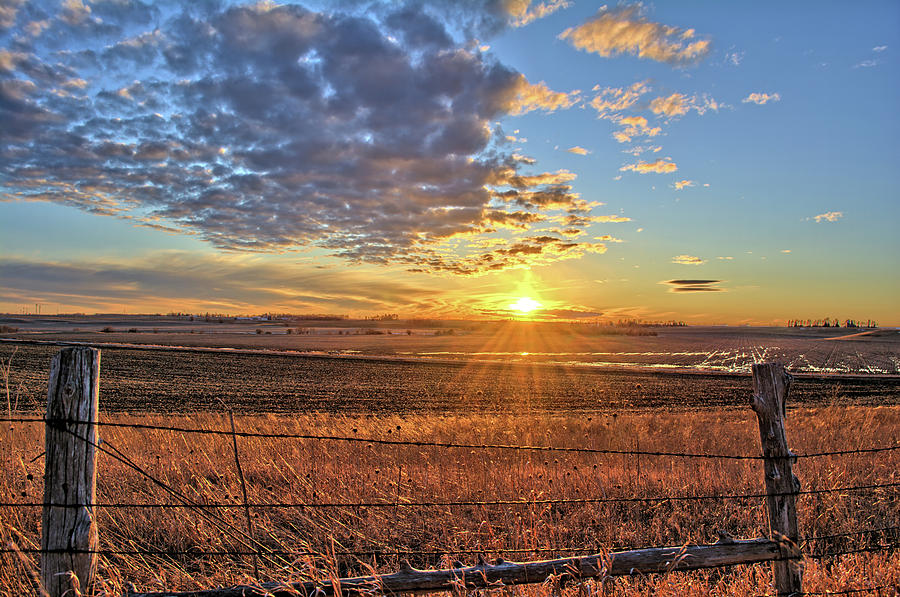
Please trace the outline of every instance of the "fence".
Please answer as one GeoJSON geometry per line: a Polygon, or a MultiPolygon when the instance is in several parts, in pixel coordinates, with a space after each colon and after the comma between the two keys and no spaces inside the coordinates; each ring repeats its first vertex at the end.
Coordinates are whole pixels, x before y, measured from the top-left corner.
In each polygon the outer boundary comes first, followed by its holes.
{"type": "MultiPolygon", "coordinates": [[[[490,506],[578,505],[608,503],[656,503],[732,499],[765,499],[770,530],[769,537],[737,541],[724,534],[716,544],[603,551],[582,556],[530,562],[486,561],[483,550],[471,551],[480,558],[474,567],[455,562],[451,568],[419,571],[406,563],[394,574],[287,583],[265,583],[189,593],[132,593],[136,596],[190,595],[215,597],[236,595],[357,594],[466,590],[543,582],[547,579],[583,579],[717,567],[771,561],[776,595],[802,594],[802,559],[899,547],[895,545],[805,554],[803,547],[825,540],[855,535],[898,533],[899,527],[888,527],[800,539],[795,502],[798,496],[862,491],[898,487],[900,483],[881,483],[802,490],[791,468],[796,459],[884,452],[900,449],[900,445],[866,447],[793,455],[788,449],[784,426],[785,400],[790,388],[790,377],[779,363],[760,364],[753,366],[753,408],[757,416],[762,452],[760,456],[561,447],[530,445],[408,441],[328,435],[238,432],[231,418],[231,428],[215,430],[173,426],[104,422],[98,420],[100,351],[88,348],[68,348],[55,355],[51,367],[46,418],[40,419],[8,418],[9,422],[45,424],[45,479],[43,503],[11,502],[1,506],[43,508],[41,549],[18,549],[41,554],[41,582],[52,597],[71,590],[73,575],[81,587],[90,587],[95,576],[98,555],[128,553],[99,549],[95,511],[99,508],[182,508],[190,511],[245,546],[244,551],[200,552],[194,549],[184,555],[237,555],[258,558],[297,557],[299,550],[280,551],[267,548],[255,537],[250,508],[402,508],[490,506]],[[342,503],[273,502],[249,503],[237,445],[238,437],[298,439],[406,446],[429,446],[436,449],[455,448],[628,455],[730,460],[757,460],[763,463],[765,491],[753,494],[641,497],[590,497],[566,499],[498,500],[342,503]],[[125,454],[100,440],[99,431],[103,426],[163,430],[187,434],[230,436],[241,482],[246,531],[224,522],[215,510],[235,504],[202,504],[143,470],[125,454]],[[99,503],[95,500],[96,462],[100,452],[145,476],[179,502],[174,504],[128,503],[99,503]]],[[[423,552],[395,552],[399,555],[423,555],[423,552]]],[[[153,551],[136,549],[135,554],[149,554],[153,551]]],[[[872,586],[869,591],[892,588],[872,586]]]]}

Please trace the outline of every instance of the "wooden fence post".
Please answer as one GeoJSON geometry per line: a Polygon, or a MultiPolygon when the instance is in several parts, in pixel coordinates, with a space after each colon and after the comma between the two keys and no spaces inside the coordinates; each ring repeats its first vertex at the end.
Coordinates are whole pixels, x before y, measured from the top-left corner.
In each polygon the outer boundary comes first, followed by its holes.
{"type": "Polygon", "coordinates": [[[777,595],[789,595],[801,592],[802,574],[801,562],[795,558],[800,557],[799,542],[799,532],[796,512],[795,495],[800,489],[799,481],[792,471],[792,464],[795,458],[788,448],[784,426],[785,404],[792,380],[782,363],[753,363],[752,372],[754,393],[751,406],[757,415],[764,461],[765,481],[767,493],[767,506],[771,540],[779,542],[782,559],[772,563],[777,595]]]}
{"type": "Polygon", "coordinates": [[[97,562],[98,536],[93,507],[95,492],[97,454],[95,448],[98,438],[96,422],[98,415],[100,351],[92,348],[74,347],[61,349],[51,361],[45,432],[44,506],[42,515],[41,560],[41,577],[44,588],[51,597],[60,597],[64,594],[73,595],[72,588],[77,587],[82,594],[89,594],[97,562]]]}

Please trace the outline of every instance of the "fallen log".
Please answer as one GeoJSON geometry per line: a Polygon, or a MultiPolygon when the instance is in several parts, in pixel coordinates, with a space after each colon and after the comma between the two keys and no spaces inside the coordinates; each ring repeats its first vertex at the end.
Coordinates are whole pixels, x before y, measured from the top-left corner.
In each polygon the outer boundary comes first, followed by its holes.
{"type": "Polygon", "coordinates": [[[127,597],[330,597],[336,594],[353,596],[450,591],[500,587],[523,584],[542,583],[555,575],[571,580],[630,575],[640,573],[659,573],[768,561],[780,558],[779,544],[766,539],[728,540],[712,545],[691,545],[650,548],[530,562],[512,562],[499,559],[489,563],[482,559],[474,566],[434,570],[418,570],[405,563],[397,573],[315,582],[273,582],[182,592],[160,592],[144,593],[129,591],[127,597]]]}

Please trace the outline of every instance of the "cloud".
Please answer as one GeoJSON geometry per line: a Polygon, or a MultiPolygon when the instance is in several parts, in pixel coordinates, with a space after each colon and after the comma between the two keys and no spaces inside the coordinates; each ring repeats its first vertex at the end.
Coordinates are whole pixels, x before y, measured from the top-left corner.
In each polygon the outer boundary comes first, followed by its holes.
{"type": "Polygon", "coordinates": [[[706,263],[706,260],[699,257],[685,254],[681,254],[683,255],[674,256],[671,262],[676,264],[687,265],[700,265],[706,263]]]}
{"type": "Polygon", "coordinates": [[[649,163],[641,161],[633,164],[628,164],[620,168],[620,171],[631,171],[642,174],[651,173],[669,173],[677,171],[677,165],[666,157],[649,163]]]}
{"type": "Polygon", "coordinates": [[[505,7],[510,18],[510,24],[514,27],[522,27],[536,20],[546,17],[561,9],[567,8],[572,4],[566,0],[549,0],[538,4],[532,7],[531,0],[506,0],[505,7]]]}
{"type": "Polygon", "coordinates": [[[650,110],[656,115],[671,118],[682,116],[692,110],[702,115],[709,110],[717,111],[720,106],[718,102],[708,95],[692,96],[686,96],[680,93],[674,93],[667,97],[658,97],[651,101],[650,106],[650,110]]]}
{"type": "Polygon", "coordinates": [[[832,211],[817,215],[812,217],[816,223],[820,223],[825,221],[830,222],[836,222],[844,216],[843,212],[837,211],[832,211]]]}
{"type": "Polygon", "coordinates": [[[691,187],[695,186],[694,181],[690,180],[682,180],[674,183],[676,190],[681,190],[687,187],[691,187]]]}
{"type": "Polygon", "coordinates": [[[888,45],[881,45],[871,48],[876,52],[882,52],[888,49],[888,45]]]}
{"type": "Polygon", "coordinates": [[[631,116],[618,119],[618,123],[625,128],[621,130],[613,133],[613,137],[620,143],[630,142],[634,137],[638,136],[655,137],[661,133],[661,127],[650,127],[646,118],[639,116],[631,116]]]}
{"type": "Polygon", "coordinates": [[[662,282],[660,283],[670,285],[670,292],[680,293],[701,292],[722,292],[726,289],[717,286],[722,280],[685,279],[684,279],[676,279],[662,282]]]}
{"type": "Polygon", "coordinates": [[[623,54],[627,54],[674,65],[682,65],[695,62],[705,57],[710,50],[711,44],[710,39],[695,39],[696,34],[693,29],[681,29],[648,21],[639,11],[639,4],[608,9],[604,7],[592,18],[580,26],[566,29],[558,37],[568,41],[575,47],[586,52],[596,53],[604,57],[611,57],[623,54]]]}
{"type": "Polygon", "coordinates": [[[495,248],[489,251],[463,258],[449,258],[434,251],[426,263],[428,270],[421,268],[422,263],[418,260],[410,260],[410,271],[435,271],[467,276],[477,276],[488,272],[519,268],[528,268],[538,265],[543,265],[561,260],[578,259],[590,253],[599,254],[605,253],[607,249],[603,243],[575,242],[549,235],[542,235],[523,238],[495,248]]]}
{"type": "Polygon", "coordinates": [[[650,108],[653,113],[670,117],[682,115],[687,113],[689,109],[685,96],[679,93],[675,93],[667,97],[658,97],[651,101],[650,108]]]}
{"type": "Polygon", "coordinates": [[[733,66],[739,66],[743,60],[745,52],[729,52],[731,53],[726,53],[725,58],[726,63],[730,64],[733,66]]]}
{"type": "Polygon", "coordinates": [[[647,152],[657,153],[662,150],[662,146],[643,145],[641,146],[634,146],[627,149],[623,150],[623,153],[627,153],[636,157],[641,154],[647,152]]]}
{"type": "MultiPolygon", "coordinates": [[[[321,250],[354,263],[395,264],[430,271],[476,273],[523,265],[525,252],[485,256],[456,246],[458,238],[484,237],[511,226],[524,232],[559,213],[588,214],[593,206],[574,190],[572,172],[542,172],[533,161],[509,149],[496,121],[513,115],[564,109],[580,102],[578,92],[557,92],[501,63],[434,16],[441,10],[463,12],[464,6],[386,5],[377,11],[315,12],[296,5],[187,3],[172,11],[136,2],[68,2],[39,38],[12,31],[19,41],[14,49],[0,49],[0,151],[4,180],[0,200],[54,202],[152,227],[196,236],[220,250],[271,253],[321,250]]],[[[544,264],[594,250],[590,246],[558,244],[535,253],[544,264]]],[[[12,27],[44,16],[30,13],[11,22],[12,27]]],[[[486,9],[493,16],[506,14],[496,2],[486,9]]],[[[475,29],[488,26],[488,20],[468,23],[475,29]]]]}
{"type": "Polygon", "coordinates": [[[742,103],[754,103],[759,105],[763,105],[771,101],[774,102],[780,101],[781,97],[779,93],[774,93],[770,94],[766,93],[760,93],[754,92],[742,100],[742,103]]]}
{"type": "Polygon", "coordinates": [[[86,5],[82,0],[65,0],[62,4],[63,9],[60,18],[70,25],[79,25],[88,20],[92,11],[90,5],[86,5]]]}
{"type": "Polygon", "coordinates": [[[586,155],[592,152],[579,146],[575,146],[565,150],[567,151],[574,154],[581,155],[586,155]]]}
{"type": "Polygon", "coordinates": [[[26,0],[0,0],[0,33],[5,30],[14,26],[16,22],[18,11],[26,0]]]}
{"type": "Polygon", "coordinates": [[[536,110],[542,110],[548,112],[552,112],[558,109],[565,109],[573,106],[578,101],[578,92],[557,92],[549,89],[544,82],[533,84],[529,83],[523,74],[519,76],[516,83],[515,96],[506,109],[511,115],[521,115],[536,110]]]}
{"type": "Polygon", "coordinates": [[[590,216],[591,220],[595,222],[614,223],[619,223],[631,221],[631,218],[623,216],[611,215],[604,216],[590,216]]]}
{"type": "Polygon", "coordinates": [[[324,269],[297,266],[294,259],[287,265],[283,260],[246,255],[207,256],[177,251],[167,251],[132,260],[74,261],[52,261],[6,258],[0,260],[0,302],[15,303],[47,302],[60,304],[64,310],[120,312],[123,304],[134,310],[149,312],[163,309],[244,313],[274,310],[285,312],[332,312],[339,310],[380,312],[391,306],[393,312],[398,305],[405,305],[411,310],[423,310],[441,292],[419,284],[398,280],[396,274],[370,269],[366,273],[345,268],[324,269]]]}
{"type": "Polygon", "coordinates": [[[602,312],[588,310],[570,309],[542,309],[539,314],[543,317],[552,317],[562,319],[571,319],[594,318],[602,316],[602,312]]]}
{"type": "Polygon", "coordinates": [[[598,113],[600,118],[612,117],[621,112],[635,106],[643,95],[649,92],[651,88],[647,80],[634,83],[626,88],[607,87],[602,89],[599,85],[594,86],[593,91],[597,92],[595,96],[589,103],[598,113]]]}

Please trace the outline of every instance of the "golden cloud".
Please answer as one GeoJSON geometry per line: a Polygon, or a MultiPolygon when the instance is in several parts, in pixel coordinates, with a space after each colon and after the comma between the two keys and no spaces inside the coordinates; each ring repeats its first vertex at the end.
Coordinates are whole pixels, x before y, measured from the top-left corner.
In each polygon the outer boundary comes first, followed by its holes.
{"type": "Polygon", "coordinates": [[[514,87],[515,94],[507,109],[511,115],[522,115],[537,110],[552,112],[558,109],[565,109],[574,105],[578,100],[579,91],[575,91],[567,93],[553,91],[543,82],[535,84],[529,83],[524,75],[520,75],[514,87]]]}
{"type": "Polygon", "coordinates": [[[661,132],[661,127],[650,127],[646,118],[639,116],[632,116],[619,119],[618,123],[626,128],[612,134],[618,142],[623,143],[631,141],[633,137],[640,136],[655,137],[661,132]]]}
{"type": "Polygon", "coordinates": [[[590,153],[590,151],[579,146],[570,147],[567,151],[574,154],[581,155],[586,155],[590,153]]]}
{"type": "Polygon", "coordinates": [[[534,21],[545,17],[561,9],[567,8],[571,4],[566,0],[550,0],[531,7],[531,0],[504,0],[503,7],[510,18],[510,24],[514,27],[522,27],[534,21]]]}
{"type": "Polygon", "coordinates": [[[693,29],[682,30],[678,28],[651,22],[639,14],[639,6],[625,6],[609,10],[601,9],[597,15],[580,26],[566,29],[558,37],[570,42],[576,48],[606,57],[627,54],[671,64],[687,64],[701,59],[710,51],[711,43],[709,39],[699,39],[693,41],[695,34],[693,29]]]}
{"type": "Polygon", "coordinates": [[[628,164],[620,168],[620,171],[633,171],[641,174],[652,173],[669,173],[677,171],[677,165],[666,157],[649,163],[641,161],[634,164],[628,164]]]}
{"type": "Polygon", "coordinates": [[[614,87],[601,88],[597,84],[592,90],[598,92],[596,96],[591,100],[590,105],[599,112],[600,117],[606,117],[611,113],[621,112],[632,107],[637,103],[641,96],[651,90],[648,81],[639,81],[626,88],[612,88],[614,87]]]}
{"type": "Polygon", "coordinates": [[[675,186],[676,190],[680,190],[687,187],[691,187],[695,185],[694,181],[690,180],[683,180],[675,182],[675,186]]]}
{"type": "Polygon", "coordinates": [[[708,110],[712,110],[717,111],[720,106],[718,102],[707,94],[690,96],[686,96],[680,93],[674,93],[667,97],[658,97],[651,101],[650,108],[653,113],[670,118],[681,116],[692,110],[702,115],[708,110]]]}
{"type": "Polygon", "coordinates": [[[651,101],[650,108],[652,112],[658,115],[664,115],[668,117],[679,116],[687,113],[690,107],[688,104],[684,95],[679,93],[674,93],[668,97],[658,97],[651,101]]]}

